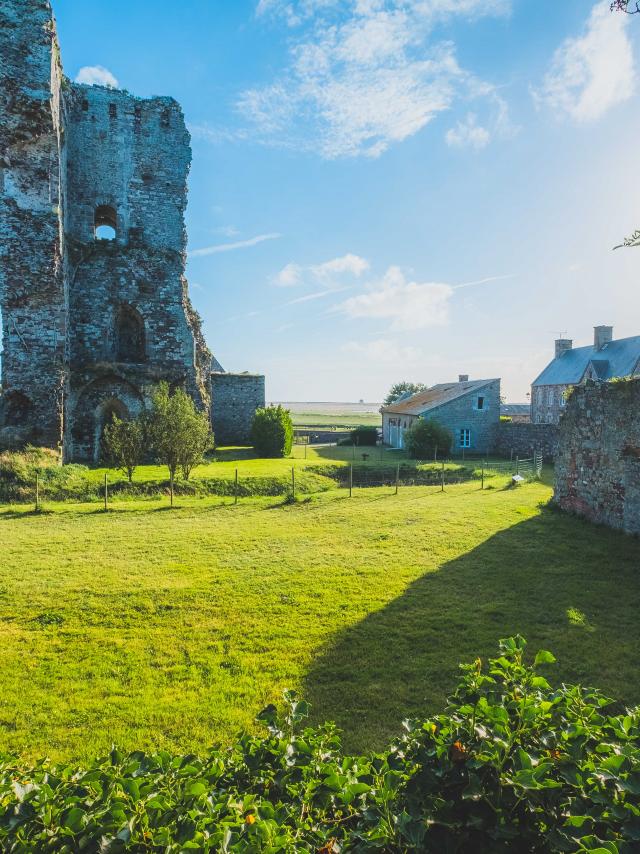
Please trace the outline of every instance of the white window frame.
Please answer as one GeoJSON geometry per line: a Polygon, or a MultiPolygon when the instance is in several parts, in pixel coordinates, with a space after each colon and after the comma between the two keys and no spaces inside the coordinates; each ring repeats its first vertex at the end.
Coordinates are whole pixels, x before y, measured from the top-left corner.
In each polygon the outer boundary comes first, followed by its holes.
{"type": "Polygon", "coordinates": [[[459,447],[465,449],[471,447],[471,429],[465,427],[459,429],[458,440],[459,438],[459,447]]]}

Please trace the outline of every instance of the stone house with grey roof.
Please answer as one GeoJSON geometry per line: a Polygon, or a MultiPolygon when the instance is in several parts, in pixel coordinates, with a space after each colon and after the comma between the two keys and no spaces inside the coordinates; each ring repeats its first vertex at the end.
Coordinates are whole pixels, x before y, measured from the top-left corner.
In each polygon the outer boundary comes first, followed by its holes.
{"type": "Polygon", "coordinates": [[[568,339],[558,339],[555,343],[555,357],[533,382],[531,392],[531,408],[532,422],[538,424],[558,424],[566,406],[568,392],[574,386],[584,384],[587,380],[604,381],[625,377],[640,376],[640,335],[618,340],[613,340],[613,326],[595,326],[594,331],[594,344],[573,349],[573,342],[568,339]]]}
{"type": "Polygon", "coordinates": [[[450,431],[453,437],[452,454],[461,454],[466,451],[473,453],[486,453],[492,448],[496,430],[500,420],[500,379],[487,379],[470,381],[468,375],[460,375],[458,382],[440,383],[416,394],[402,398],[381,409],[383,425],[383,442],[391,447],[400,449],[404,448],[404,432],[419,418],[436,421],[450,431]]]}

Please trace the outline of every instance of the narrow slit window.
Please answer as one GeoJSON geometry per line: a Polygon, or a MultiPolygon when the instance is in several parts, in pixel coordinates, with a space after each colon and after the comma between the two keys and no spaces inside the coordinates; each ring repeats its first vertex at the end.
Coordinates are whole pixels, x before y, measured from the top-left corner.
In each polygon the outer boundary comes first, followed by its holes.
{"type": "Polygon", "coordinates": [[[484,410],[485,406],[485,400],[484,396],[478,396],[477,401],[477,409],[480,410],[484,410]]]}

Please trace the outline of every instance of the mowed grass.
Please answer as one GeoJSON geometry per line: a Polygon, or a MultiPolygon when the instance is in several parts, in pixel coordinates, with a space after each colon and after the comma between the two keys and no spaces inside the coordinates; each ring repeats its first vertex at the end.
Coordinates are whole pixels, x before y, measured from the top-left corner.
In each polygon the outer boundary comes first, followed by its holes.
{"type": "Polygon", "coordinates": [[[382,419],[380,413],[336,413],[292,412],[291,415],[293,423],[295,427],[304,427],[308,426],[321,427],[352,428],[361,426],[372,427],[382,427],[382,419]]]}
{"type": "Polygon", "coordinates": [[[49,504],[47,513],[34,515],[24,507],[0,508],[0,731],[3,749],[33,757],[86,758],[106,751],[114,741],[127,749],[164,748],[191,752],[229,741],[240,728],[255,728],[254,715],[287,688],[297,689],[313,703],[313,718],[337,720],[350,750],[380,747],[399,731],[402,718],[437,710],[456,681],[457,662],[494,654],[497,638],[521,632],[534,648],[551,648],[560,658],[550,677],[594,683],[628,703],[640,701],[637,660],[640,636],[640,542],[544,508],[552,490],[542,482],[504,490],[504,480],[494,479],[495,488],[481,491],[475,481],[439,491],[428,487],[361,489],[350,499],[338,488],[303,503],[285,504],[276,499],[248,499],[235,506],[227,498],[179,499],[179,507],[168,511],[166,499],[122,502],[106,515],[93,505],[49,504]]]}

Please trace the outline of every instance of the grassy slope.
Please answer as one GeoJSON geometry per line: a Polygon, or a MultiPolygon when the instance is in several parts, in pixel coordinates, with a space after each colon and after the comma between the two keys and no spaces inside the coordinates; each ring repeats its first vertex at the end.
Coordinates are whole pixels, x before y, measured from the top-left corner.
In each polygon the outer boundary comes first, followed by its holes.
{"type": "Polygon", "coordinates": [[[3,749],[65,757],[93,756],[116,741],[128,748],[158,746],[187,750],[229,739],[239,727],[250,726],[255,713],[287,687],[297,687],[314,703],[315,717],[337,719],[351,748],[384,744],[405,715],[438,708],[454,680],[457,662],[494,652],[496,638],[517,632],[560,654],[555,677],[591,681],[630,702],[640,700],[635,658],[639,637],[639,542],[540,507],[551,495],[548,486],[533,483],[514,490],[480,490],[471,482],[442,493],[429,488],[359,490],[351,500],[334,490],[308,503],[282,507],[269,498],[246,501],[236,507],[219,499],[180,499],[180,510],[166,511],[166,501],[123,502],[116,511],[103,515],[92,505],[52,505],[52,514],[35,516],[20,508],[0,509],[2,548],[0,587],[0,728],[3,749]]]}

